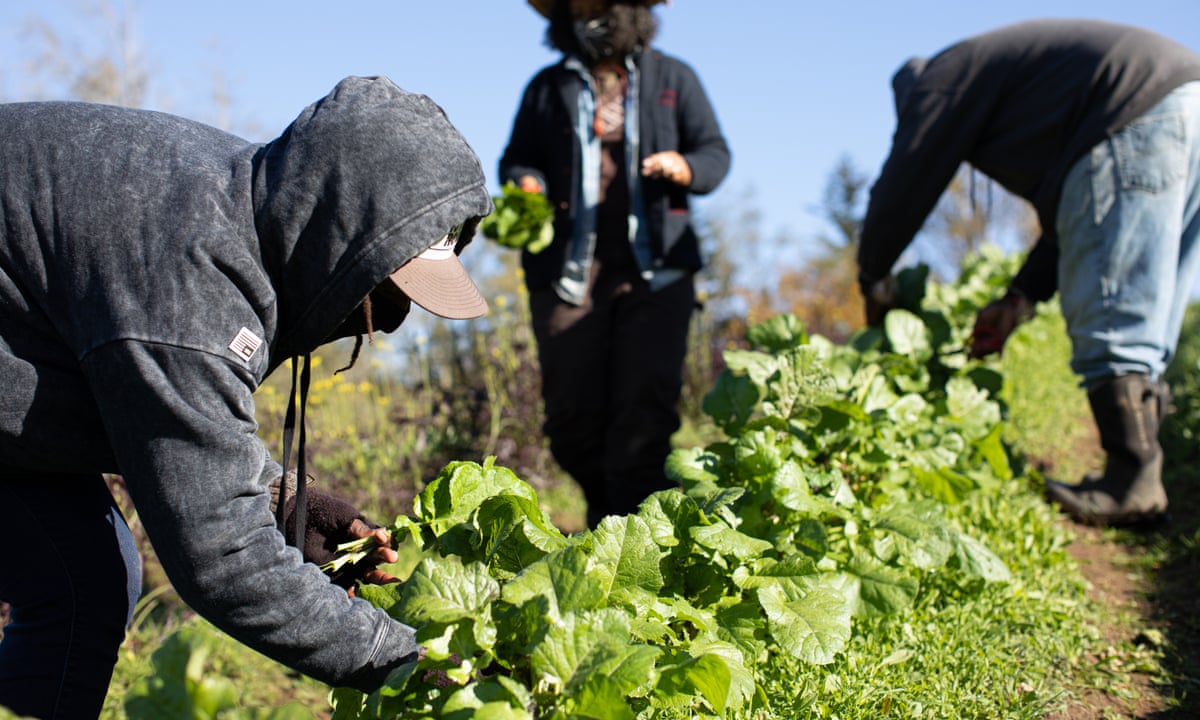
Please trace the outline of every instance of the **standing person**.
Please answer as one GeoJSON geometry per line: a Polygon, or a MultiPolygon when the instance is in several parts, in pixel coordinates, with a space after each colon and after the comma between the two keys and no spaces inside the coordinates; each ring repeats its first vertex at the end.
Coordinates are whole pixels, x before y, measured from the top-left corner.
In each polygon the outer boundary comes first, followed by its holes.
{"type": "Polygon", "coordinates": [[[1005,296],[984,308],[977,317],[975,357],[1000,349],[1011,330],[1030,313],[1031,304],[1058,293],[1072,344],[1071,367],[1081,376],[1106,454],[1105,472],[1078,485],[1048,482],[1046,494],[1077,521],[1123,526],[1162,518],[1168,503],[1161,481],[1162,452],[1157,437],[1166,393],[1160,379],[1175,350],[1198,259],[1196,244],[1200,231],[1200,55],[1145,29],[1091,20],[1035,20],[1002,28],[956,43],[928,60],[913,58],[892,77],[898,121],[890,154],[872,190],[858,256],[869,323],[878,323],[888,306],[888,271],[916,233],[961,162],[966,161],[1036,207],[1043,233],[1005,296]]]}
{"type": "Polygon", "coordinates": [[[545,194],[555,210],[553,243],[540,254],[521,254],[542,374],[545,428],[555,459],[583,489],[588,505],[587,520],[593,528],[605,515],[631,513],[652,492],[672,486],[663,472],[672,434],[680,425],[678,409],[689,322],[696,304],[693,277],[703,262],[689,210],[689,193],[711,193],[726,175],[731,157],[712,107],[691,67],[650,47],[658,22],[649,7],[659,1],[529,0],[548,21],[547,44],[563,53],[562,60],[538,72],[525,89],[499,169],[501,179],[545,194]]]}
{"type": "Polygon", "coordinates": [[[341,540],[374,535],[383,547],[341,584],[393,580],[375,566],[397,559],[388,536],[346,503],[321,493],[285,492],[285,523],[299,534],[304,553],[287,546],[272,506],[272,487],[285,474],[257,437],[253,393],[271,371],[331,340],[397,328],[413,302],[448,317],[474,317],[487,307],[455,256],[491,205],[477,158],[437,105],[424,96],[407,93],[384,78],[348,78],[303,112],[277,139],[257,145],[209,127],[161,113],[81,103],[0,104],[0,202],[4,209],[0,264],[0,542],[0,598],[13,608],[0,648],[0,705],[37,718],[95,718],[101,709],[118,650],[140,589],[140,567],[132,538],[100,474],[119,473],[168,577],[184,601],[233,637],[288,666],[330,684],[374,690],[393,667],[417,657],[414,632],[332,582],[316,567],[341,540]]]}

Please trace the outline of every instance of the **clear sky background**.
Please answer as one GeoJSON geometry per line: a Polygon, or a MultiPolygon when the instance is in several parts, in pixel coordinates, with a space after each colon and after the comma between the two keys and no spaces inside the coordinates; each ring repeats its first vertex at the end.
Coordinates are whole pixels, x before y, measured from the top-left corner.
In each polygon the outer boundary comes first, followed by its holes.
{"type": "MultiPolygon", "coordinates": [[[[1008,23],[1038,17],[1093,17],[1145,26],[1200,52],[1200,0],[900,0],[855,2],[787,0],[674,0],[656,10],[661,26],[656,46],[691,63],[707,89],[734,154],[731,172],[721,188],[698,204],[702,211],[725,212],[752,206],[762,214],[760,230],[765,238],[787,234],[796,244],[796,258],[814,246],[817,235],[830,232],[818,213],[826,180],[842,155],[873,179],[888,152],[894,119],[889,80],[897,65],[912,54],[928,55],[961,38],[1008,23]]],[[[558,58],[542,44],[546,22],[523,0],[291,0],[206,0],[202,2],[111,0],[110,5],[131,11],[138,51],[151,74],[146,105],[225,127],[256,142],[273,138],[309,103],[326,94],[343,76],[383,74],[408,90],[424,92],[441,104],[478,154],[494,190],[498,164],[523,87],[538,68],[558,58]],[[230,99],[227,116],[213,102],[216,79],[222,77],[230,99]]],[[[34,56],[27,21],[37,17],[55,28],[69,53],[97,53],[110,29],[79,0],[3,0],[0,11],[0,99],[37,99],[26,65],[34,56]]]]}

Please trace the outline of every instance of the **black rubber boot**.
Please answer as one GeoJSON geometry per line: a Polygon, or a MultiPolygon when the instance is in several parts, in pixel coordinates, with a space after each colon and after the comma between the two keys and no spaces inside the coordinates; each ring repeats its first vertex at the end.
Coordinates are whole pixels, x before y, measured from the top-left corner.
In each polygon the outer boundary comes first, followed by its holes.
{"type": "Polygon", "coordinates": [[[1052,481],[1046,483],[1046,496],[1079,523],[1112,527],[1155,524],[1166,518],[1167,498],[1161,481],[1163,454],[1157,436],[1161,419],[1169,404],[1169,393],[1163,384],[1152,381],[1144,375],[1131,374],[1114,378],[1088,391],[1088,398],[1106,456],[1105,472],[1101,477],[1088,476],[1080,485],[1072,486],[1052,481]]]}

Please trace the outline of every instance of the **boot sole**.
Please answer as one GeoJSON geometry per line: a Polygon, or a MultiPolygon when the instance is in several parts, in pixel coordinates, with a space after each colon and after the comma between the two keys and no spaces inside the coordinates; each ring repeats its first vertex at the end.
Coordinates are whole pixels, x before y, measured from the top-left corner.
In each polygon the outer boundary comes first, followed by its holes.
{"type": "Polygon", "coordinates": [[[1111,515],[1100,515],[1089,513],[1070,506],[1070,501],[1057,496],[1052,485],[1047,484],[1044,491],[1044,496],[1047,501],[1058,505],[1060,511],[1076,523],[1091,527],[1125,529],[1140,531],[1153,531],[1171,522],[1170,514],[1167,510],[1159,511],[1122,513],[1111,515]]]}
{"type": "Polygon", "coordinates": [[[1062,512],[1076,523],[1091,527],[1121,529],[1131,530],[1141,532],[1149,532],[1161,529],[1172,521],[1169,512],[1155,513],[1124,514],[1116,516],[1103,516],[1074,512],[1063,508],[1062,512]]]}

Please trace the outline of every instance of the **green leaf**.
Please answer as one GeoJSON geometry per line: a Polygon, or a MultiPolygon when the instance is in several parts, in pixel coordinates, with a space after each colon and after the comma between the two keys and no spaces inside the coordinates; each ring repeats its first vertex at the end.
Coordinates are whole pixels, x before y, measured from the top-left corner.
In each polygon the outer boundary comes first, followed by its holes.
{"type": "Polygon", "coordinates": [[[654,663],[661,650],[647,645],[631,643],[629,619],[624,612],[614,608],[604,608],[593,611],[567,614],[549,626],[545,635],[530,652],[530,667],[539,684],[538,692],[549,691],[569,695],[586,686],[589,676],[604,676],[621,695],[645,694],[655,681],[654,663]]]}
{"type": "Polygon", "coordinates": [[[382,609],[395,619],[399,611],[398,606],[401,601],[402,584],[396,584],[378,585],[374,584],[360,584],[356,589],[356,594],[374,606],[382,609]]]}
{"type": "Polygon", "coordinates": [[[955,504],[961,502],[969,493],[977,488],[978,484],[969,477],[948,467],[942,467],[932,470],[914,466],[912,472],[919,485],[934,498],[946,504],[955,504]]]}
{"type": "Polygon", "coordinates": [[[855,576],[860,584],[860,611],[868,615],[886,615],[895,613],[910,607],[919,589],[919,584],[915,578],[900,569],[880,562],[860,553],[854,557],[847,567],[847,571],[855,576]]]}
{"type": "Polygon", "coordinates": [[[677,650],[660,664],[661,678],[655,691],[654,701],[670,707],[677,707],[689,704],[695,696],[700,695],[717,714],[724,715],[728,703],[732,674],[725,658],[715,654],[705,654],[694,656],[683,650],[677,650]]]}
{"type": "Polygon", "coordinates": [[[536,503],[536,492],[513,474],[511,470],[493,465],[494,458],[489,457],[483,465],[468,461],[453,462],[447,465],[435,479],[426,486],[414,500],[414,514],[428,523],[438,535],[454,525],[467,521],[471,514],[487,499],[499,495],[513,495],[526,498],[536,503]]]}
{"type": "Polygon", "coordinates": [[[526,568],[503,587],[502,597],[505,602],[515,605],[521,605],[540,597],[546,599],[548,618],[557,623],[571,613],[597,608],[605,601],[608,577],[602,572],[590,567],[586,550],[579,546],[572,546],[548,555],[526,568]]]}
{"type": "Polygon", "coordinates": [[[483,559],[497,576],[507,579],[542,557],[549,551],[567,546],[567,540],[553,525],[549,518],[533,499],[513,495],[501,495],[488,498],[481,503],[475,517],[474,523],[482,539],[483,559]]]}
{"type": "Polygon", "coordinates": [[[1011,578],[1011,572],[1004,562],[984,544],[978,540],[964,533],[959,533],[957,537],[957,545],[955,549],[955,554],[964,573],[970,576],[978,577],[987,582],[1008,582],[1011,578]]]}
{"type": "Polygon", "coordinates": [[[734,435],[748,422],[759,400],[759,391],[749,377],[724,371],[718,376],[715,386],[703,397],[702,408],[727,434],[734,435]]]}
{"type": "Polygon", "coordinates": [[[664,468],[668,478],[681,484],[685,490],[693,486],[716,487],[721,479],[718,473],[720,458],[713,453],[699,447],[674,449],[668,456],[664,468]]]}
{"type": "Polygon", "coordinates": [[[927,402],[919,395],[910,393],[901,397],[888,409],[888,413],[892,420],[902,426],[914,426],[920,424],[928,406],[927,402]]]}
{"type": "Polygon", "coordinates": [[[780,561],[771,560],[763,561],[763,567],[752,573],[739,577],[738,585],[744,589],[755,589],[772,585],[787,585],[798,590],[810,588],[819,573],[816,563],[809,557],[802,555],[791,555],[780,561]]]}
{"type": "Polygon", "coordinates": [[[745,655],[735,644],[706,638],[697,638],[691,645],[689,652],[696,656],[720,657],[724,662],[730,674],[729,690],[727,694],[726,707],[734,710],[741,709],[753,696],[756,689],[754,672],[748,666],[745,655]]]}
{"type": "Polygon", "coordinates": [[[463,620],[478,620],[486,616],[491,602],[500,596],[500,586],[490,575],[486,567],[478,562],[463,566],[456,558],[439,559],[427,558],[418,564],[408,579],[402,583],[400,605],[397,611],[400,620],[415,627],[431,622],[448,624],[463,620]]]}
{"type": "Polygon", "coordinates": [[[947,409],[951,416],[959,420],[965,428],[971,429],[970,437],[979,437],[985,435],[1000,423],[1000,409],[997,403],[991,400],[987,392],[977,387],[970,379],[962,377],[950,378],[946,385],[947,401],[947,409]]]}
{"type": "Polygon", "coordinates": [[[767,655],[767,647],[765,641],[766,619],[762,612],[761,607],[753,603],[746,602],[740,597],[735,598],[724,598],[716,607],[715,617],[718,624],[717,636],[735,646],[744,658],[752,662],[763,662],[767,655]]]}
{"type": "Polygon", "coordinates": [[[912,312],[901,309],[895,309],[887,313],[884,319],[884,331],[892,350],[897,354],[923,362],[933,356],[928,330],[924,322],[912,312]]]}
{"type": "Polygon", "coordinates": [[[532,720],[532,716],[524,708],[532,702],[532,696],[529,690],[516,681],[504,676],[497,676],[486,680],[471,683],[450,695],[440,709],[441,716],[452,717],[454,713],[463,712],[465,716],[476,720],[487,717],[503,720],[510,718],[532,720]]]}
{"type": "Polygon", "coordinates": [[[798,463],[793,460],[787,460],[772,476],[769,486],[773,497],[779,504],[788,509],[799,513],[812,514],[816,512],[819,504],[814,497],[803,471],[798,463]]]}
{"type": "Polygon", "coordinates": [[[747,341],[755,348],[769,352],[775,353],[807,343],[808,337],[804,323],[796,315],[789,313],[784,313],[771,318],[750,328],[746,334],[747,341]]]}
{"type": "Polygon", "coordinates": [[[923,570],[930,570],[943,566],[954,551],[953,537],[954,533],[937,507],[929,503],[915,505],[893,507],[881,513],[875,520],[875,527],[892,534],[897,540],[901,555],[913,566],[923,570]]]}
{"type": "Polygon", "coordinates": [[[1013,473],[1003,441],[1003,424],[996,424],[988,434],[981,438],[976,439],[973,444],[979,455],[988,466],[996,477],[1003,480],[1007,480],[1013,478],[1013,473]]]}
{"type": "Polygon", "coordinates": [[[801,596],[781,585],[768,585],[757,590],[757,598],[767,618],[770,633],[783,650],[803,662],[821,665],[830,663],[845,647],[851,635],[851,608],[842,591],[823,585],[816,586],[801,596]]]}
{"type": "Polygon", "coordinates": [[[565,697],[564,706],[566,716],[573,720],[634,720],[636,716],[621,691],[603,674],[588,677],[575,688],[573,692],[565,697]]]}
{"type": "Polygon", "coordinates": [[[518,708],[503,702],[490,702],[482,705],[471,712],[469,716],[472,720],[535,720],[535,717],[523,708],[518,708]]]}
{"type": "Polygon", "coordinates": [[[693,527],[691,531],[692,539],[699,545],[743,561],[758,557],[774,548],[773,545],[767,541],[752,537],[722,523],[717,523],[712,525],[693,527]]]}
{"type": "Polygon", "coordinates": [[[734,449],[734,456],[738,474],[743,478],[757,478],[773,474],[782,466],[783,452],[776,441],[774,432],[761,430],[744,433],[739,437],[734,449]]]}
{"type": "Polygon", "coordinates": [[[652,536],[649,525],[641,518],[635,515],[621,517],[611,516],[604,518],[593,533],[594,547],[592,562],[597,571],[607,577],[607,595],[639,588],[655,594],[664,584],[659,564],[662,554],[652,536]]]}
{"type": "Polygon", "coordinates": [[[731,373],[739,376],[744,375],[749,377],[759,391],[762,391],[779,372],[784,360],[779,356],[753,350],[742,350],[732,349],[724,351],[723,356],[726,366],[731,373]]]}
{"type": "Polygon", "coordinates": [[[215,647],[218,635],[204,627],[192,625],[181,629],[170,635],[149,659],[154,673],[138,681],[130,690],[125,700],[124,709],[127,717],[136,720],[148,720],[162,718],[215,718],[218,714],[239,708],[239,694],[235,685],[228,679],[206,673],[207,660],[215,647]]]}

